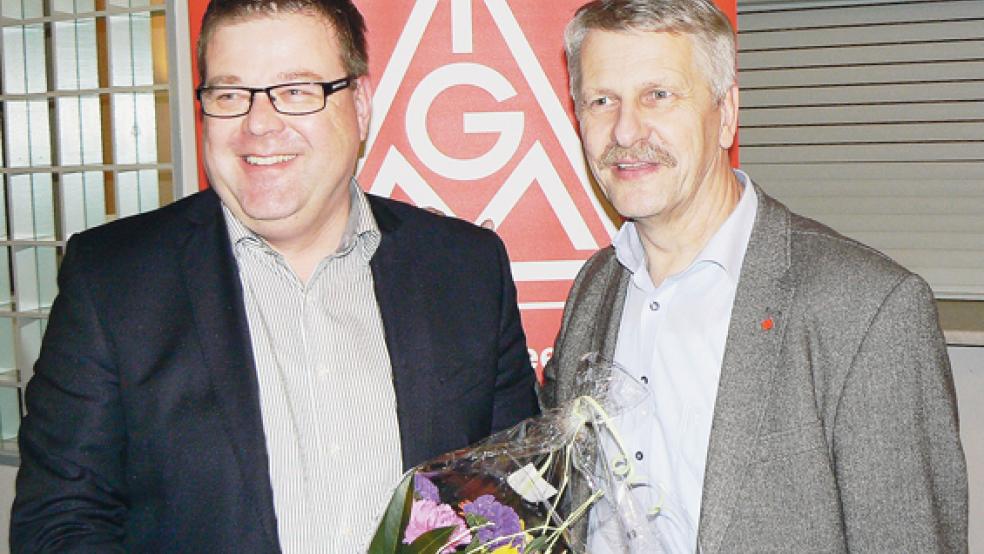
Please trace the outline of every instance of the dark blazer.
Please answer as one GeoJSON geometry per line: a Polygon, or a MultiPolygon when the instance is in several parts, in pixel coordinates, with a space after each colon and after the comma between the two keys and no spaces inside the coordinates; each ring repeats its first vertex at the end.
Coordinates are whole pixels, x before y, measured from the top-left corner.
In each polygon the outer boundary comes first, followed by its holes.
{"type": "MultiPolygon", "coordinates": [[[[40,356],[26,392],[27,412],[20,430],[21,464],[11,522],[12,552],[66,551],[201,552],[279,552],[255,369],[239,277],[217,196],[210,189],[151,213],[121,220],[77,235],[70,240],[59,274],[60,292],[52,308],[40,356]]],[[[537,412],[531,369],[505,249],[494,233],[455,219],[439,217],[395,201],[369,197],[383,239],[370,263],[393,371],[404,467],[410,466],[508,427],[537,412]]]]}
{"type": "MultiPolygon", "coordinates": [[[[792,212],[758,188],[758,212],[742,266],[731,317],[712,424],[698,528],[699,550],[705,554],[756,552],[967,552],[968,485],[965,461],[959,440],[954,387],[932,294],[925,281],[879,253],[792,212]]],[[[616,344],[629,274],[608,247],[595,255],[583,268],[572,289],[542,393],[543,404],[549,408],[574,395],[578,360],[584,353],[597,352],[611,360],[616,344]]]]}

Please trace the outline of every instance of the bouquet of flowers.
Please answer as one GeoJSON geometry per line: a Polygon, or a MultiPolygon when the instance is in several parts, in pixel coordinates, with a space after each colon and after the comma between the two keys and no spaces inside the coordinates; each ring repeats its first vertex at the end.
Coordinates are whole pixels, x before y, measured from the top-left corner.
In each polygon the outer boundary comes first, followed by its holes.
{"type": "Polygon", "coordinates": [[[675,511],[668,495],[660,493],[652,506],[654,488],[625,450],[615,424],[620,417],[635,410],[648,410],[653,400],[647,389],[614,364],[599,361],[594,354],[584,358],[576,398],[557,408],[494,435],[473,446],[446,454],[409,470],[395,491],[368,550],[369,554],[554,554],[586,552],[589,513],[592,531],[591,549],[620,553],[658,554],[665,551],[653,520],[675,511]],[[640,497],[634,489],[646,489],[648,496],[640,497]]]}

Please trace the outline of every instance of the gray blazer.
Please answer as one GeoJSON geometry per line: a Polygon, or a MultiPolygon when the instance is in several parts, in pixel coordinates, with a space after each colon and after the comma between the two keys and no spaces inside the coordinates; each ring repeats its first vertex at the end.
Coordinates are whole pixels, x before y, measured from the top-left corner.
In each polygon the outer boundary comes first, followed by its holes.
{"type": "MultiPolygon", "coordinates": [[[[959,439],[954,386],[931,290],[921,278],[901,267],[887,257],[816,222],[794,214],[758,189],[758,212],[741,271],[727,339],[710,438],[698,531],[699,548],[704,554],[759,552],[967,552],[967,472],[959,439]]],[[[594,350],[612,359],[629,275],[609,247],[597,252],[583,267],[570,292],[552,360],[547,364],[540,400],[547,409],[572,396],[579,357],[594,350]]]]}

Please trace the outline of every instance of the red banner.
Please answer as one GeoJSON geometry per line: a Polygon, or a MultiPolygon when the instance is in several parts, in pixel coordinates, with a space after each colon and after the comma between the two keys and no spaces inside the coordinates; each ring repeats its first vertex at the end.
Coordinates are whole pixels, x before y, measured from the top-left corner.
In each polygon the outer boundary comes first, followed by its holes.
{"type": "MultiPolygon", "coordinates": [[[[357,175],[365,190],[428,207],[474,222],[492,220],[509,251],[533,365],[539,372],[549,357],[571,281],[586,258],[609,243],[616,225],[586,171],[571,109],[562,44],[563,28],[584,0],[532,2],[525,0],[438,0],[392,1],[354,0],[367,20],[371,79],[375,85],[372,125],[357,175]]],[[[190,10],[194,43],[205,0],[192,0],[190,10]]],[[[735,0],[718,2],[734,20],[735,0]]]]}

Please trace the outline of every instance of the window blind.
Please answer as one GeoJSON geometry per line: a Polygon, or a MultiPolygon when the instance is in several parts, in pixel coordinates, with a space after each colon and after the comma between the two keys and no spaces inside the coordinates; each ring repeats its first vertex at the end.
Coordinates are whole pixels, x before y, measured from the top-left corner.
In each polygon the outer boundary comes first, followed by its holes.
{"type": "Polygon", "coordinates": [[[984,0],[838,1],[791,1],[743,0],[739,2],[739,79],[741,90],[740,161],[755,181],[794,210],[827,224],[846,235],[876,247],[928,280],[938,298],[984,299],[984,0]]]}

